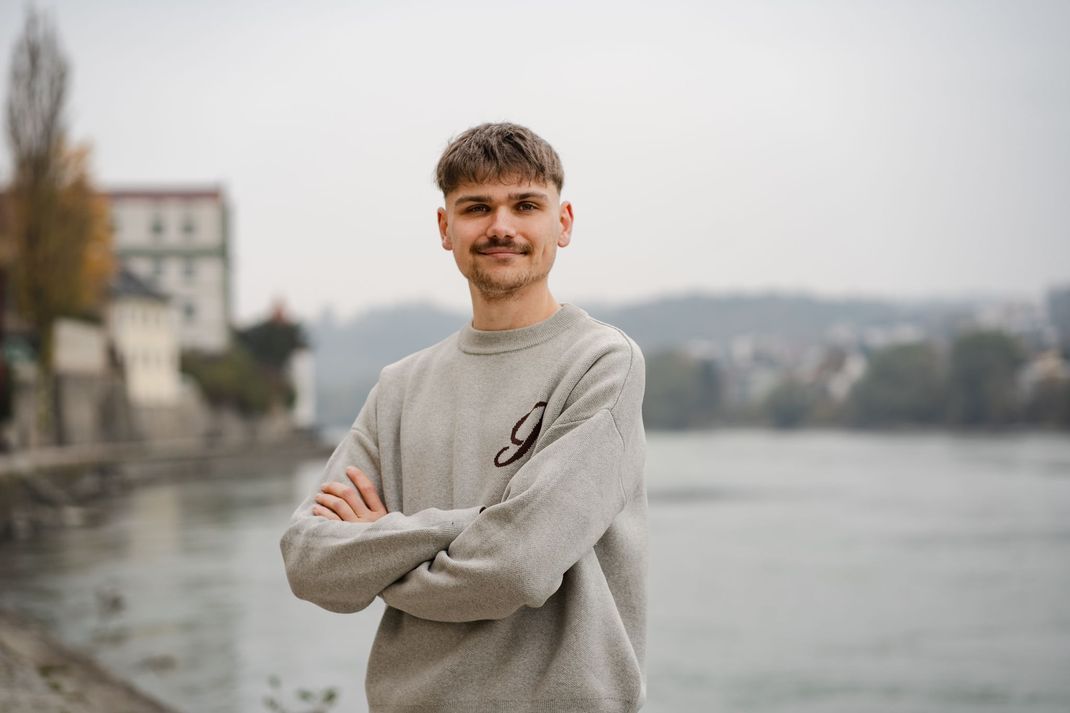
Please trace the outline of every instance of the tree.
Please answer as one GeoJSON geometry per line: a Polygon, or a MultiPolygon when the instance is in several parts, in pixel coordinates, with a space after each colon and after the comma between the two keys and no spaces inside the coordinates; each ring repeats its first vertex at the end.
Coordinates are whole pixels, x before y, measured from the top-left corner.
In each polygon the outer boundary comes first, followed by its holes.
{"type": "Polygon", "coordinates": [[[281,307],[277,307],[271,318],[234,333],[236,338],[226,353],[210,355],[191,351],[182,355],[182,369],[197,382],[208,401],[214,405],[230,407],[245,415],[258,415],[280,407],[291,408],[296,394],[286,369],[293,352],[307,345],[300,325],[289,321],[285,316],[281,307]]]}
{"type": "Polygon", "coordinates": [[[710,425],[716,418],[721,399],[722,381],[719,371],[714,362],[694,358],[677,350],[652,354],[646,361],[646,373],[647,377],[643,408],[644,421],[653,428],[680,429],[710,425]]]}
{"type": "Polygon", "coordinates": [[[784,429],[796,428],[805,425],[810,418],[818,401],[817,396],[813,387],[798,380],[790,377],[783,380],[772,389],[763,402],[763,410],[774,427],[784,429]]]}
{"type": "Polygon", "coordinates": [[[66,247],[70,254],[63,267],[70,267],[70,293],[65,295],[60,314],[95,315],[101,308],[115,270],[115,262],[112,242],[113,234],[107,197],[99,192],[93,184],[89,169],[90,149],[83,144],[63,151],[57,226],[59,232],[58,242],[66,247]]]}
{"type": "Polygon", "coordinates": [[[35,332],[37,343],[39,419],[44,433],[51,431],[53,391],[53,325],[59,316],[92,312],[103,295],[103,286],[111,274],[110,249],[111,236],[106,207],[92,187],[87,168],[88,150],[67,145],[64,111],[70,70],[54,28],[45,18],[31,9],[13,51],[6,108],[7,132],[14,162],[11,185],[6,193],[7,230],[11,256],[11,284],[16,308],[35,332]]]}
{"type": "Polygon", "coordinates": [[[198,352],[187,352],[182,355],[182,371],[190,375],[198,384],[208,402],[215,406],[229,407],[246,416],[253,416],[265,413],[274,407],[291,405],[293,398],[293,392],[289,384],[274,371],[260,363],[242,345],[234,344],[223,354],[206,354],[198,352]]]}
{"type": "Polygon", "coordinates": [[[924,343],[891,346],[875,353],[872,357],[865,375],[855,386],[850,394],[848,411],[850,421],[860,426],[876,426],[938,423],[944,418],[946,381],[939,354],[931,345],[924,343]]]}
{"type": "Polygon", "coordinates": [[[1020,414],[1015,380],[1023,359],[1021,348],[1011,336],[999,331],[976,331],[963,334],[956,338],[951,351],[949,371],[948,418],[952,423],[967,426],[984,426],[1005,425],[1015,420],[1020,414]]]}
{"type": "Polygon", "coordinates": [[[306,340],[300,325],[290,322],[283,317],[280,310],[276,316],[236,332],[237,339],[251,354],[260,363],[278,372],[283,373],[294,351],[306,347],[306,340]]]}

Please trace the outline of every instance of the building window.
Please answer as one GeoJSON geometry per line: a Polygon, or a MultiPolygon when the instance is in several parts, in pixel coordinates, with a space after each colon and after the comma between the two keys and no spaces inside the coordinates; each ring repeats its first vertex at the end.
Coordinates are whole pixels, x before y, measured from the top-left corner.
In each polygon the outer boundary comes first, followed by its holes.
{"type": "Polygon", "coordinates": [[[151,224],[151,231],[158,240],[162,238],[164,231],[164,223],[161,215],[157,213],[153,217],[151,224]]]}
{"type": "Polygon", "coordinates": [[[188,238],[192,237],[194,235],[196,227],[192,215],[186,215],[183,220],[182,229],[183,234],[188,238]]]}
{"type": "Polygon", "coordinates": [[[194,276],[195,272],[195,261],[193,257],[186,257],[185,260],[183,273],[187,280],[187,281],[191,281],[194,276]]]}
{"type": "Polygon", "coordinates": [[[194,321],[196,313],[196,309],[193,303],[188,302],[184,304],[183,310],[185,319],[188,323],[194,321]]]}
{"type": "Polygon", "coordinates": [[[154,279],[158,279],[162,277],[163,273],[163,262],[162,258],[158,257],[153,257],[153,263],[152,275],[154,279]]]}

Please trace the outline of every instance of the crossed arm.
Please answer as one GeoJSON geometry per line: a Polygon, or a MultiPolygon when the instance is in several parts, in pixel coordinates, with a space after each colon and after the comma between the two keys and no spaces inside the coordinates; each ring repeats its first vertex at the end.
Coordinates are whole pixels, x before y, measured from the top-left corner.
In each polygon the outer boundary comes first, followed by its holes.
{"type": "Polygon", "coordinates": [[[617,379],[589,384],[542,435],[537,450],[512,478],[501,501],[484,508],[421,511],[410,515],[387,511],[375,485],[379,477],[374,435],[355,430],[351,435],[362,446],[349,451],[341,446],[328,466],[329,479],[298,511],[282,543],[292,587],[297,595],[333,611],[355,611],[381,595],[388,605],[424,619],[449,622],[504,618],[523,606],[540,607],[559,587],[565,572],[583,557],[605,533],[630,497],[640,493],[644,441],[638,408],[642,394],[642,361],[637,376],[621,384],[619,363],[602,366],[617,379]],[[627,405],[619,417],[612,409],[626,396],[627,405]],[[343,467],[358,461],[362,467],[343,467]]]}
{"type": "Polygon", "coordinates": [[[478,508],[444,510],[431,508],[407,515],[399,511],[387,512],[378,496],[382,484],[376,425],[377,386],[371,392],[355,423],[327,463],[322,485],[299,505],[281,539],[280,545],[290,586],[296,596],[334,612],[353,612],[365,608],[390,584],[449,544],[478,513],[478,508]],[[353,520],[345,521],[332,510],[320,504],[319,499],[344,497],[352,481],[346,471],[361,475],[356,481],[365,491],[374,511],[366,505],[368,515],[350,505],[353,520]]]}

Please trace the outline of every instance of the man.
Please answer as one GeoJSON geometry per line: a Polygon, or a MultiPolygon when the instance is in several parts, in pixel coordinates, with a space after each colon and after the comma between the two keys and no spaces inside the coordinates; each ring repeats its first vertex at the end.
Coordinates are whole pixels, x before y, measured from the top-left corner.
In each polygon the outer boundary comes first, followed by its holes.
{"type": "Polygon", "coordinates": [[[445,340],[385,368],[350,431],[328,462],[323,483],[296,511],[281,544],[293,593],[334,612],[358,611],[380,595],[387,605],[369,658],[366,687],[371,712],[538,713],[624,713],[638,710],[644,700],[646,535],[645,442],[641,413],[645,366],[638,346],[617,329],[596,321],[576,306],[557,304],[546,282],[558,249],[570,243],[573,207],[559,198],[564,176],[556,151],[530,130],[513,124],[483,124],[461,134],[448,145],[438,165],[437,178],[446,205],[437,211],[440,240],[468,282],[473,306],[472,323],[445,340]]]}

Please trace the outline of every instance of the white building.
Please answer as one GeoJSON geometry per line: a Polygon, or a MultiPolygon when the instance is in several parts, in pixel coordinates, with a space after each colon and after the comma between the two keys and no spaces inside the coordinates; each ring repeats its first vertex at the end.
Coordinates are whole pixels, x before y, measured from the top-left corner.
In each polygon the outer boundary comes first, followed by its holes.
{"type": "Polygon", "coordinates": [[[316,386],[314,355],[311,349],[303,347],[294,351],[290,358],[288,365],[288,375],[294,390],[294,402],[290,413],[295,427],[309,429],[314,427],[316,423],[316,404],[315,400],[316,386]]]}
{"type": "Polygon", "coordinates": [[[167,296],[178,313],[179,340],[181,348],[217,352],[228,347],[231,309],[230,286],[230,243],[228,209],[222,190],[218,188],[176,190],[150,189],[117,190],[109,191],[115,250],[122,266],[167,296]]]}
{"type": "Polygon", "coordinates": [[[175,322],[176,316],[166,297],[153,289],[127,270],[121,268],[112,286],[106,317],[108,333],[123,366],[128,398],[131,404],[140,407],[173,406],[179,402],[181,395],[181,379],[179,359],[179,340],[175,322]]]}
{"type": "Polygon", "coordinates": [[[55,406],[53,435],[57,445],[85,444],[111,440],[115,434],[111,429],[116,425],[105,407],[109,399],[109,361],[105,331],[100,325],[69,318],[60,318],[53,324],[55,381],[53,397],[55,406]]]}
{"type": "Polygon", "coordinates": [[[58,375],[79,375],[93,377],[102,377],[107,371],[108,366],[107,355],[107,342],[105,332],[99,326],[68,318],[60,318],[53,324],[54,354],[53,368],[58,375]]]}

